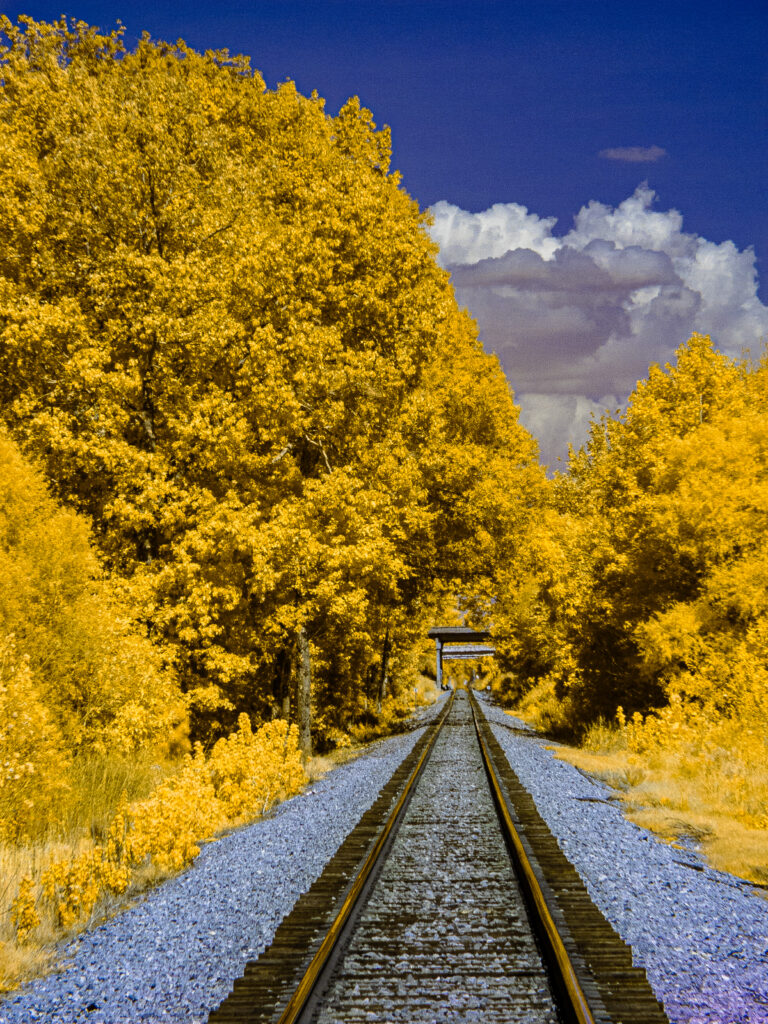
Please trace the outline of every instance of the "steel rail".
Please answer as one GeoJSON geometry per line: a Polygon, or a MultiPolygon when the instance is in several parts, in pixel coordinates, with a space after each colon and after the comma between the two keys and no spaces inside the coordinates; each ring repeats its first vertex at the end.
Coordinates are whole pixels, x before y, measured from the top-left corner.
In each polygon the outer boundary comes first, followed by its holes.
{"type": "Polygon", "coordinates": [[[313,992],[331,957],[344,929],[385,846],[390,835],[402,816],[407,802],[446,719],[454,700],[455,690],[451,695],[432,734],[375,843],[350,888],[338,913],[306,971],[278,1020],[278,1024],[297,1024],[313,992]]]}
{"type": "Polygon", "coordinates": [[[474,694],[469,690],[470,702],[472,709],[475,727],[487,775],[504,833],[516,864],[521,881],[540,925],[544,940],[549,950],[551,962],[550,967],[556,974],[560,989],[568,1003],[567,1007],[577,1024],[595,1024],[595,1020],[576,973],[548,906],[540,885],[513,821],[491,756],[480,728],[478,717],[479,710],[474,694]]]}

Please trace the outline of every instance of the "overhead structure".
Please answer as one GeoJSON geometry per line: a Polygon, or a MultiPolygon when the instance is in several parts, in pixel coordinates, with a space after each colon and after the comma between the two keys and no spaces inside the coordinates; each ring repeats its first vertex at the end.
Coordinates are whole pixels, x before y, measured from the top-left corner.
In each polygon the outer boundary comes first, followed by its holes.
{"type": "Polygon", "coordinates": [[[469,627],[433,627],[427,635],[436,642],[436,664],[437,684],[442,690],[443,686],[443,660],[466,660],[495,655],[495,648],[491,645],[483,642],[490,639],[489,631],[473,629],[469,627]]]}
{"type": "Polygon", "coordinates": [[[468,660],[480,657],[495,655],[495,648],[491,646],[475,644],[476,645],[448,646],[444,646],[442,654],[443,661],[450,660],[468,660]]]}

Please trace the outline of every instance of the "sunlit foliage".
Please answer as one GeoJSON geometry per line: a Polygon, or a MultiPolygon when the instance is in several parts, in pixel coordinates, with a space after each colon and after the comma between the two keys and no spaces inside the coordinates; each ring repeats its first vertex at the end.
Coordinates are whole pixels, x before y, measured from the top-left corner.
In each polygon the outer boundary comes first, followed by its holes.
{"type": "Polygon", "coordinates": [[[768,444],[768,376],[765,363],[728,360],[705,336],[695,335],[677,351],[675,364],[652,368],[630,397],[627,412],[595,421],[586,447],[572,455],[568,472],[552,482],[547,509],[527,535],[502,578],[497,621],[506,674],[499,689],[542,725],[569,737],[585,737],[589,750],[582,765],[613,774],[612,759],[621,762],[625,786],[638,804],[665,809],[707,836],[718,864],[757,880],[766,877],[766,845],[754,837],[768,826],[765,810],[768,788],[768,444]],[[750,859],[745,860],[725,837],[736,828],[750,859]]]}
{"type": "Polygon", "coordinates": [[[282,720],[264,724],[255,735],[245,714],[240,716],[238,731],[216,743],[208,758],[199,746],[178,772],[154,791],[151,797],[128,808],[130,824],[125,842],[130,863],[140,864],[148,857],[162,869],[179,871],[198,855],[200,841],[209,838],[218,830],[240,824],[264,813],[275,801],[294,794],[300,790],[306,778],[297,744],[297,730],[282,720]]]}
{"type": "Polygon", "coordinates": [[[102,575],[90,546],[88,530],[82,516],[59,507],[47,492],[41,475],[23,460],[9,438],[0,431],[0,774],[0,839],[18,838],[57,828],[74,757],[107,750],[129,755],[144,747],[165,744],[185,716],[184,704],[156,649],[137,631],[119,594],[102,575]]]}
{"type": "Polygon", "coordinates": [[[305,629],[312,645],[315,699],[328,736],[348,726],[384,677],[395,688],[441,592],[462,589],[462,579],[489,576],[499,543],[527,519],[527,487],[541,481],[532,440],[517,424],[517,411],[497,362],[481,351],[472,322],[459,311],[420,212],[389,168],[389,130],[377,130],[370,113],[352,98],[335,117],[287,83],[270,92],[245,58],[143,40],[124,53],[120,30],[105,36],[83,24],[5,21],[0,98],[0,408],[16,439],[42,461],[59,495],[89,517],[108,569],[123,579],[152,638],[166,647],[191,708],[194,734],[208,743],[233,728],[240,711],[264,721],[289,708],[295,639],[305,629]]]}
{"type": "MultiPolygon", "coordinates": [[[[549,612],[563,642],[546,664],[556,672],[558,687],[582,722],[601,714],[611,717],[620,703],[631,712],[646,711],[675,693],[726,714],[766,700],[763,678],[766,620],[766,533],[768,529],[768,437],[764,367],[737,364],[714,350],[708,338],[696,335],[678,351],[677,365],[653,369],[632,395],[626,415],[595,423],[588,446],[573,458],[569,474],[554,483],[553,515],[568,543],[559,545],[559,558],[544,558],[547,568],[528,577],[527,587],[539,616],[550,594],[549,612]]],[[[533,547],[540,556],[558,535],[549,530],[533,547]]]]}
{"type": "Polygon", "coordinates": [[[505,597],[508,661],[521,692],[547,679],[566,706],[562,716],[578,727],[601,715],[612,718],[619,703],[632,714],[663,704],[674,694],[722,714],[765,714],[764,660],[768,605],[766,598],[766,537],[768,530],[768,435],[765,367],[736,363],[716,351],[707,337],[695,335],[677,351],[677,364],[654,368],[631,396],[626,414],[594,423],[588,445],[572,457],[569,472],[553,482],[550,511],[529,535],[521,555],[524,571],[505,597]]]}
{"type": "Polygon", "coordinates": [[[19,945],[29,941],[44,922],[58,934],[86,925],[99,903],[111,894],[122,894],[129,888],[136,873],[150,864],[163,876],[183,869],[199,854],[199,842],[211,839],[215,833],[264,813],[276,801],[297,793],[307,779],[297,744],[297,731],[282,721],[265,724],[255,735],[246,716],[242,714],[237,732],[219,741],[207,758],[199,748],[164,782],[147,798],[130,804],[123,798],[101,844],[93,844],[64,856],[53,856],[34,873],[23,875],[9,914],[19,945]]]}

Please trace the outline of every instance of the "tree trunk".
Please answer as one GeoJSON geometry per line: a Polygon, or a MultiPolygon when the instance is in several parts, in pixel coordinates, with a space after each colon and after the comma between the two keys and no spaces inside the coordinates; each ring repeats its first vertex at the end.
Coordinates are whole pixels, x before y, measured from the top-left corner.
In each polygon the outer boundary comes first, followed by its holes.
{"type": "Polygon", "coordinates": [[[292,677],[292,652],[290,647],[284,647],[279,650],[276,658],[275,673],[275,679],[273,691],[275,700],[281,717],[290,722],[292,677]]]}
{"type": "Polygon", "coordinates": [[[386,694],[387,676],[390,651],[390,637],[389,626],[387,626],[382,650],[381,663],[377,696],[377,714],[381,713],[383,700],[386,694]]]}
{"type": "Polygon", "coordinates": [[[311,729],[311,666],[309,641],[304,627],[302,625],[298,635],[298,652],[297,718],[299,733],[299,746],[302,753],[305,757],[310,757],[312,752],[311,729]]]}

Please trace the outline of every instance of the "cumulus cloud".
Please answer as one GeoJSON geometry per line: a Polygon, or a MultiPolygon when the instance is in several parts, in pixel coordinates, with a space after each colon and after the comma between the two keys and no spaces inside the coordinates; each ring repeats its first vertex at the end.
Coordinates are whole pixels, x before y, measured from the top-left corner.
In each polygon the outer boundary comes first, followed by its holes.
{"type": "Polygon", "coordinates": [[[522,407],[522,420],[539,439],[544,460],[550,463],[565,452],[567,443],[581,444],[591,415],[623,403],[637,380],[646,376],[649,363],[669,361],[676,347],[696,330],[711,334],[720,349],[737,356],[746,347],[757,351],[768,334],[768,308],[758,300],[754,252],[750,249],[741,251],[730,241],[717,244],[684,231],[680,213],[653,209],[654,193],[644,184],[616,208],[592,201],[575,216],[573,228],[563,236],[554,235],[555,218],[542,218],[517,204],[498,204],[481,213],[471,214],[443,201],[434,205],[432,235],[440,246],[440,261],[450,270],[459,301],[476,317],[484,344],[498,354],[522,407]]]}
{"type": "Polygon", "coordinates": [[[556,468],[565,469],[567,448],[569,444],[576,448],[580,446],[592,417],[598,418],[606,411],[614,412],[621,407],[621,401],[614,395],[605,395],[595,402],[582,395],[558,396],[558,400],[553,403],[552,394],[528,392],[521,410],[520,421],[538,440],[542,453],[550,452],[549,464],[556,468]],[[556,465],[559,458],[562,465],[556,465]]]}
{"type": "Polygon", "coordinates": [[[655,145],[648,147],[637,146],[609,148],[601,150],[598,155],[602,158],[618,161],[636,163],[655,162],[667,155],[667,151],[661,147],[655,145]]]}
{"type": "Polygon", "coordinates": [[[483,259],[501,256],[511,249],[527,248],[545,257],[551,256],[559,246],[559,241],[551,235],[557,218],[540,218],[535,214],[530,214],[525,207],[515,203],[495,204],[485,211],[473,215],[443,200],[430,207],[435,220],[433,236],[440,244],[443,263],[473,263],[483,259]]]}

